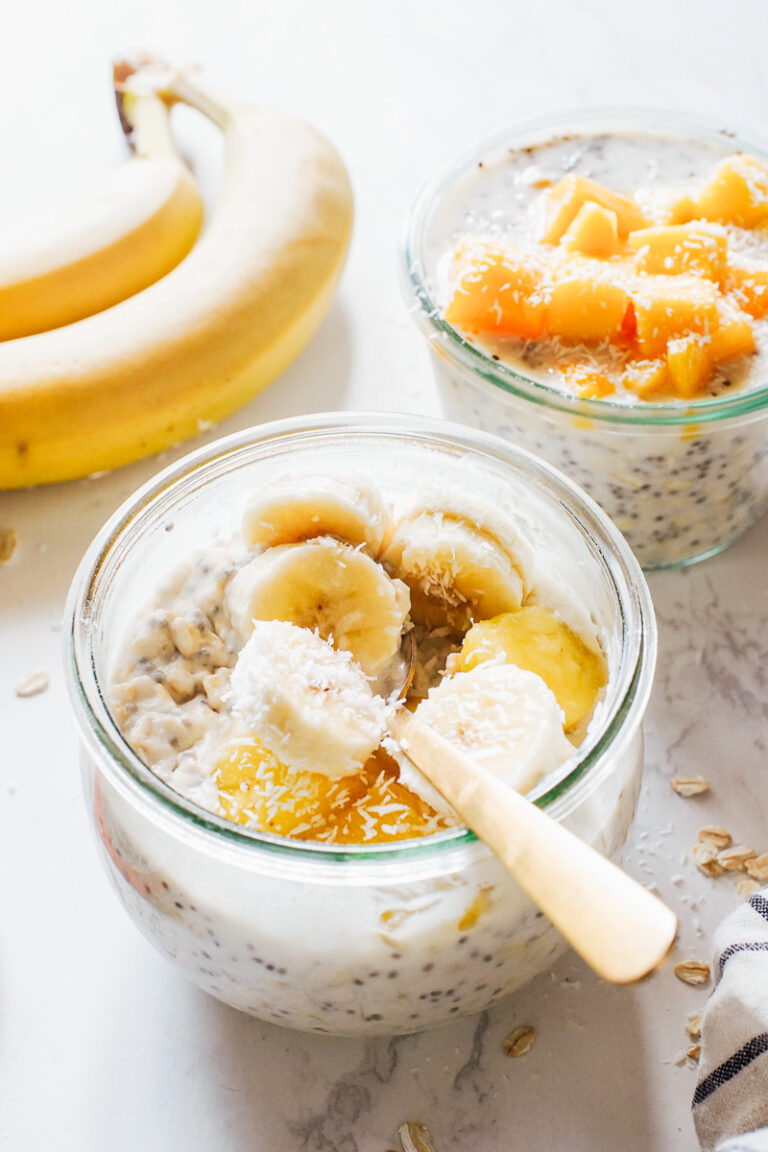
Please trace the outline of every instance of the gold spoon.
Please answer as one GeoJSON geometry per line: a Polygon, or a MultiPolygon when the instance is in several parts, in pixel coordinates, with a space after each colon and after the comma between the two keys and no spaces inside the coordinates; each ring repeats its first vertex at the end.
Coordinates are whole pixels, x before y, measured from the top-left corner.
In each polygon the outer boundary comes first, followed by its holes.
{"type": "MultiPolygon", "coordinates": [[[[604,979],[622,984],[638,980],[656,968],[666,957],[677,932],[677,917],[660,900],[622,870],[404,708],[398,708],[390,720],[390,731],[407,757],[451,805],[475,834],[494,852],[522,888],[555,925],[577,953],[604,979]]],[[[413,674],[415,652],[412,638],[409,677],[400,696],[404,696],[413,674]]]]}

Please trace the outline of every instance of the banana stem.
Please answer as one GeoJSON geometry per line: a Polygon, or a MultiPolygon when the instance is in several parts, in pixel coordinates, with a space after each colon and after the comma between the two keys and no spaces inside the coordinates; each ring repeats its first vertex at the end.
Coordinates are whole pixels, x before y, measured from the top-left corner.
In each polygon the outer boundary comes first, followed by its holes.
{"type": "Polygon", "coordinates": [[[199,111],[224,131],[230,126],[235,110],[234,103],[219,97],[208,86],[196,69],[188,67],[174,67],[148,57],[136,61],[120,60],[114,64],[114,81],[119,110],[124,129],[128,132],[135,130],[130,114],[131,109],[140,97],[152,97],[167,106],[177,101],[187,104],[199,111]]]}
{"type": "Polygon", "coordinates": [[[177,73],[167,91],[176,99],[199,111],[224,131],[229,127],[233,117],[234,103],[218,96],[200,77],[198,73],[184,72],[177,73]]]}
{"type": "Polygon", "coordinates": [[[170,108],[161,97],[151,94],[136,94],[129,92],[123,94],[120,116],[124,129],[128,126],[127,134],[131,148],[136,155],[145,158],[171,157],[177,160],[181,158],[170,128],[170,108]]]}

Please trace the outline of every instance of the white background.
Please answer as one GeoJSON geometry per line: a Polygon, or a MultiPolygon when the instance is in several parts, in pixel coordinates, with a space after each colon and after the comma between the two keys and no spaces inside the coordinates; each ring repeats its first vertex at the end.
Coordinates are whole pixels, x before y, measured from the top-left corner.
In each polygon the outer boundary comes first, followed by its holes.
{"type": "MultiPolygon", "coordinates": [[[[159,465],[150,460],[105,478],[0,496],[0,527],[15,527],[22,544],[13,562],[0,570],[0,1146],[16,1152],[165,1152],[385,1152],[404,1118],[422,1119],[433,1131],[437,1152],[506,1152],[516,1148],[586,1152],[689,1152],[697,1146],[688,1113],[695,1072],[673,1060],[686,1043],[685,1016],[703,1004],[705,992],[681,986],[667,969],[636,989],[607,989],[572,958],[490,1013],[416,1038],[360,1042],[303,1037],[239,1016],[191,987],[139,937],[113,896],[99,867],[81,804],[74,732],[62,688],[59,624],[68,583],[91,536],[115,507],[159,465]],[[537,1042],[525,1060],[511,1061],[500,1053],[505,1034],[520,1022],[536,1025],[537,1042]],[[46,694],[18,700],[15,684],[41,667],[51,675],[46,694]]],[[[358,204],[355,238],[338,299],[317,338],[282,379],[219,430],[225,432],[276,417],[337,408],[438,412],[425,349],[399,298],[395,267],[403,216],[418,185],[458,151],[516,119],[579,106],[639,104],[693,111],[760,135],[768,98],[765,0],[555,2],[300,0],[245,2],[70,0],[65,4],[5,4],[0,39],[0,232],[83,188],[125,155],[110,93],[110,58],[137,47],[200,62],[212,81],[240,96],[309,117],[335,141],[349,164],[358,204]]],[[[698,876],[685,858],[700,823],[725,823],[739,839],[768,849],[768,806],[764,786],[768,611],[763,590],[768,529],[764,523],[724,556],[692,570],[650,579],[661,627],[660,669],[648,722],[648,764],[630,860],[641,877],[654,880],[682,917],[680,956],[707,957],[707,933],[736,899],[733,882],[698,876]],[[702,772],[714,781],[709,797],[684,803],[667,782],[677,772],[702,772]]],[[[215,134],[189,115],[178,126],[210,199],[215,201],[219,149],[215,134]]]]}

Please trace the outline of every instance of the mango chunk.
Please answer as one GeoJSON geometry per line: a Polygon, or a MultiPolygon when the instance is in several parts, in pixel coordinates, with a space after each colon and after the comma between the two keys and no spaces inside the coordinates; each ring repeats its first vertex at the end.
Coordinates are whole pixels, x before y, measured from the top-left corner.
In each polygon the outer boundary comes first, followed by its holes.
{"type": "Polygon", "coordinates": [[[667,347],[667,365],[670,383],[677,394],[684,398],[691,398],[697,395],[706,387],[713,375],[714,363],[711,355],[709,338],[691,333],[685,336],[670,340],[667,347]]]}
{"type": "Polygon", "coordinates": [[[710,354],[715,363],[737,356],[755,352],[755,337],[749,317],[727,299],[718,301],[718,327],[711,333],[710,354]]]}
{"type": "Polygon", "coordinates": [[[549,335],[568,341],[583,343],[597,343],[614,340],[620,336],[625,315],[630,301],[629,292],[620,275],[596,261],[575,257],[558,266],[551,284],[549,300],[546,309],[544,327],[549,335]]]}
{"type": "Polygon", "coordinates": [[[566,383],[575,396],[587,399],[600,399],[615,392],[615,386],[612,380],[607,376],[583,365],[566,365],[562,370],[562,374],[566,383]]]}
{"type": "Polygon", "coordinates": [[[229,747],[217,765],[219,798],[223,815],[237,823],[299,840],[317,840],[335,843],[385,842],[424,835],[444,823],[427,803],[401,783],[397,764],[381,749],[374,753],[358,775],[332,780],[323,774],[289,769],[253,737],[229,747]]]}
{"type": "Polygon", "coordinates": [[[757,319],[768,314],[768,267],[737,265],[732,264],[727,267],[725,278],[725,288],[734,298],[740,309],[757,319]]]}
{"type": "Polygon", "coordinates": [[[666,358],[657,358],[648,360],[636,360],[628,362],[622,374],[622,384],[629,390],[644,399],[664,390],[668,387],[669,379],[666,358]]]}
{"type": "Polygon", "coordinates": [[[593,202],[585,202],[581,207],[562,237],[561,244],[566,250],[597,258],[607,258],[616,254],[620,251],[617,216],[615,212],[593,202]]]}
{"type": "Polygon", "coordinates": [[[465,635],[462,647],[451,668],[452,672],[469,671],[487,660],[503,660],[540,676],[554,694],[564,715],[564,726],[568,731],[591,714],[607,678],[603,658],[593,651],[550,609],[536,605],[529,605],[473,625],[465,635]]]}
{"type": "Polygon", "coordinates": [[[747,228],[754,227],[768,216],[768,170],[753,157],[746,154],[736,154],[722,160],[717,166],[712,176],[702,189],[697,202],[697,215],[709,220],[737,225],[747,228]]]}
{"type": "Polygon", "coordinates": [[[545,312],[547,272],[544,262],[534,254],[515,247],[503,249],[486,246],[468,255],[468,263],[460,276],[451,301],[445,313],[447,322],[468,332],[483,332],[535,340],[542,332],[545,312]]]}
{"type": "Polygon", "coordinates": [[[727,252],[727,237],[722,227],[716,224],[701,222],[643,229],[629,233],[628,243],[636,251],[636,268],[643,273],[675,275],[687,273],[719,281],[723,275],[727,252]]]}
{"type": "Polygon", "coordinates": [[[689,194],[684,194],[671,200],[667,208],[666,215],[666,222],[670,225],[676,225],[685,224],[695,219],[697,212],[696,202],[689,194]]]}
{"type": "Polygon", "coordinates": [[[544,197],[544,224],[541,242],[555,244],[559,242],[585,203],[592,202],[615,213],[619,237],[624,238],[628,232],[644,227],[646,220],[635,202],[590,179],[571,173],[558,182],[544,197]]]}
{"type": "Polygon", "coordinates": [[[714,330],[718,322],[716,288],[710,281],[684,275],[674,276],[648,275],[639,278],[632,294],[637,327],[637,343],[643,358],[653,358],[663,355],[668,341],[691,333],[706,334],[714,330]]]}

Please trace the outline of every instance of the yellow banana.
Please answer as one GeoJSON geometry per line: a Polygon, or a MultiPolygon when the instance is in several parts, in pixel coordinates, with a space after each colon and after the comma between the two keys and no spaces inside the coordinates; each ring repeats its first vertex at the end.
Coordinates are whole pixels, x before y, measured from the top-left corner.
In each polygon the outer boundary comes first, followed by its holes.
{"type": "Polygon", "coordinates": [[[222,128],[225,139],[225,172],[219,204],[202,236],[185,260],[155,284],[101,313],[51,331],[0,344],[0,488],[62,480],[113,467],[159,451],[198,432],[201,425],[219,421],[272,381],[307,344],[328,308],[345,259],[352,223],[352,195],[345,167],[332,145],[308,124],[282,114],[222,100],[209,92],[195,73],[141,67],[124,83],[123,116],[130,124],[144,90],[197,108],[222,128]]]}
{"type": "Polygon", "coordinates": [[[190,251],[200,231],[203,214],[202,200],[194,180],[175,148],[169,125],[169,108],[160,97],[150,92],[135,100],[131,138],[134,156],[109,176],[97,197],[41,231],[36,224],[34,236],[22,236],[0,250],[0,341],[18,338],[66,325],[110,307],[149,286],[174,268],[190,251]]]}

